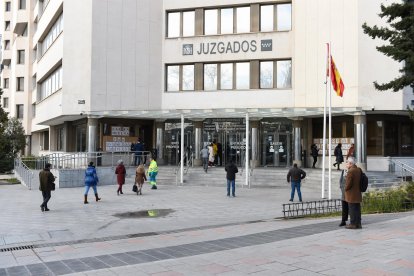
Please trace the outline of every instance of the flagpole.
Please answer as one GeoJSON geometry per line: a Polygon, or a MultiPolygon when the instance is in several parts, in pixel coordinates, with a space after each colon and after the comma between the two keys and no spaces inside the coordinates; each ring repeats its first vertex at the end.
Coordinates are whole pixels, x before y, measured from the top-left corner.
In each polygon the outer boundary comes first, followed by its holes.
{"type": "Polygon", "coordinates": [[[328,85],[329,65],[329,43],[327,43],[327,66],[328,70],[326,74],[325,75],[325,87],[324,108],[323,129],[322,154],[322,198],[325,198],[325,171],[326,151],[326,117],[327,97],[328,90],[327,85],[328,85]]]}
{"type": "MultiPolygon", "coordinates": [[[[331,200],[331,189],[332,169],[331,167],[332,163],[332,156],[331,152],[332,144],[332,116],[331,112],[332,108],[332,84],[330,81],[329,90],[329,133],[328,152],[329,160],[328,164],[329,170],[328,182],[329,180],[328,189],[328,199],[331,200]]],[[[331,54],[329,54],[329,72],[330,72],[329,76],[331,76],[332,72],[331,71],[331,54]]]]}

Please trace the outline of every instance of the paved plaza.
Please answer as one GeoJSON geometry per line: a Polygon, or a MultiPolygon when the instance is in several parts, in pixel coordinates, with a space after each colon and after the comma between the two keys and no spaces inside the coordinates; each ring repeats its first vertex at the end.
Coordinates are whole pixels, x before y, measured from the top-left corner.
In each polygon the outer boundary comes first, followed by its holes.
{"type": "MultiPolygon", "coordinates": [[[[412,275],[414,270],[414,213],[386,214],[363,216],[363,230],[349,230],[338,227],[339,218],[282,220],[282,203],[288,203],[290,186],[286,183],[281,183],[271,188],[236,188],[236,198],[228,198],[224,187],[207,187],[160,185],[158,190],[150,190],[147,184],[141,197],[130,192],[131,184],[124,186],[124,195],[116,196],[116,186],[97,187],[102,200],[96,203],[90,195],[88,206],[83,204],[83,188],[68,188],[55,191],[49,204],[51,211],[42,213],[40,209],[41,193],[18,185],[0,185],[0,205],[2,216],[0,222],[0,275],[230,275],[412,275]],[[127,217],[134,212],[165,208],[171,213],[158,217],[127,217]]],[[[321,187],[310,187],[303,183],[303,200],[319,200],[321,187]]],[[[338,198],[338,190],[333,187],[333,198],[338,198]]]]}

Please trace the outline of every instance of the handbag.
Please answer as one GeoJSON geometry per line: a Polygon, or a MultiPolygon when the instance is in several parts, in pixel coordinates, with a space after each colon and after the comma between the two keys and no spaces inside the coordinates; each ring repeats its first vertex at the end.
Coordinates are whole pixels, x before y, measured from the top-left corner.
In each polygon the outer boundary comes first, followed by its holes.
{"type": "Polygon", "coordinates": [[[134,192],[137,192],[138,190],[136,185],[134,184],[132,188],[133,193],[134,192]]]}
{"type": "Polygon", "coordinates": [[[53,191],[54,191],[56,187],[55,183],[51,183],[50,185],[50,189],[53,191]]]}

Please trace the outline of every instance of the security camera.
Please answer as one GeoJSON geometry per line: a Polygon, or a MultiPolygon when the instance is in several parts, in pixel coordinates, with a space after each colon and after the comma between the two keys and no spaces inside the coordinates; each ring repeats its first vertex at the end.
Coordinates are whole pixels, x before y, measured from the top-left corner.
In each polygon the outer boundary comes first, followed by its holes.
{"type": "Polygon", "coordinates": [[[83,112],[80,112],[80,116],[83,116],[83,112]]]}
{"type": "Polygon", "coordinates": [[[373,107],[372,105],[371,110],[374,111],[375,109],[374,105],[373,107]]]}

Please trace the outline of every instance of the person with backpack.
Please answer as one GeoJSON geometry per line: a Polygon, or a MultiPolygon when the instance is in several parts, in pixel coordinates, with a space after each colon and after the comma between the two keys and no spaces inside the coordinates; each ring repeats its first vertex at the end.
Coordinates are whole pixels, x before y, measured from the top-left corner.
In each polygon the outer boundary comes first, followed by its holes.
{"type": "Polygon", "coordinates": [[[362,229],[361,220],[361,207],[360,203],[362,202],[361,184],[361,180],[362,170],[355,165],[355,160],[353,157],[349,157],[346,163],[346,167],[348,171],[345,182],[345,200],[348,204],[349,208],[350,224],[345,227],[348,229],[362,229]]]}
{"type": "Polygon", "coordinates": [[[93,162],[90,162],[85,172],[85,187],[84,200],[84,204],[88,204],[87,198],[89,190],[92,187],[94,191],[96,200],[97,201],[102,200],[98,196],[97,188],[96,187],[99,181],[95,167],[93,162]]]}

